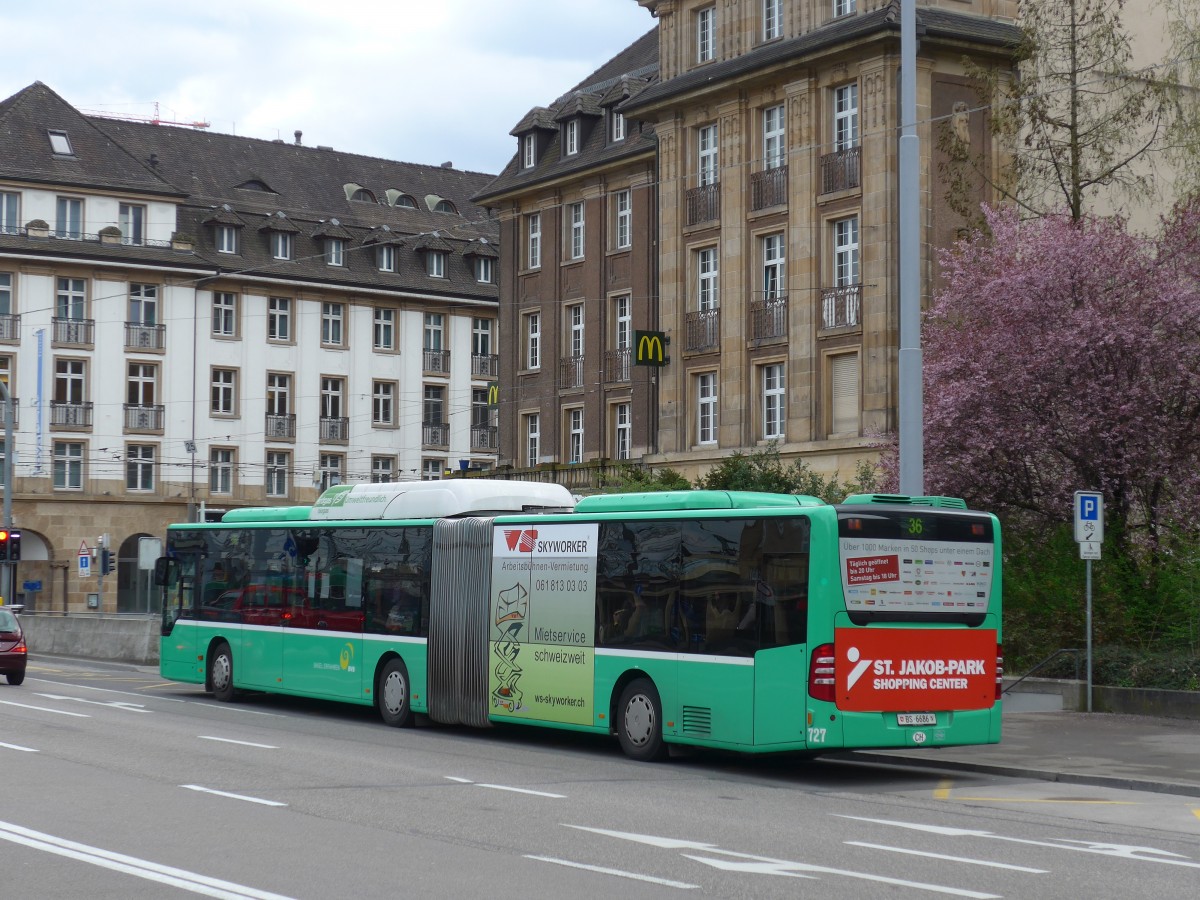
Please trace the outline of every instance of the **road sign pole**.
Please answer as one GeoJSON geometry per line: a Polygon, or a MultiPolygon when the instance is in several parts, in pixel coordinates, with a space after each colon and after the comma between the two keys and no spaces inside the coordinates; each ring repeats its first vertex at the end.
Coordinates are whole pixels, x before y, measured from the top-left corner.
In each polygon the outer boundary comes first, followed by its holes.
{"type": "Polygon", "coordinates": [[[1093,491],[1076,491],[1074,495],[1074,535],[1080,546],[1080,553],[1086,564],[1086,669],[1087,673],[1086,690],[1086,707],[1089,714],[1093,708],[1092,560],[1100,558],[1104,529],[1103,494],[1093,491]]]}
{"type": "Polygon", "coordinates": [[[1087,712],[1091,713],[1093,709],[1093,675],[1092,628],[1092,559],[1086,561],[1086,680],[1086,702],[1087,712]]]}

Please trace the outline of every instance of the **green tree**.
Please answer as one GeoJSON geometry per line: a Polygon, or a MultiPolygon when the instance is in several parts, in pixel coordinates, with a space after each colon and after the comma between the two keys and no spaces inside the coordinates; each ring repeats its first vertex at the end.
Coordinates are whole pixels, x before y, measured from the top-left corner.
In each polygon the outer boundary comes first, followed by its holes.
{"type": "Polygon", "coordinates": [[[772,442],[747,454],[739,451],[724,459],[696,482],[698,488],[714,490],[739,490],[810,495],[831,503],[838,503],[849,494],[875,491],[877,484],[877,472],[871,463],[864,461],[858,463],[855,480],[840,483],[837,473],[828,477],[821,476],[802,460],[793,461],[790,466],[783,464],[776,443],[772,442]]]}
{"type": "Polygon", "coordinates": [[[622,466],[614,472],[604,476],[599,486],[599,493],[655,492],[678,490],[690,490],[692,486],[690,482],[672,468],[654,469],[644,468],[630,464],[622,466]]]}

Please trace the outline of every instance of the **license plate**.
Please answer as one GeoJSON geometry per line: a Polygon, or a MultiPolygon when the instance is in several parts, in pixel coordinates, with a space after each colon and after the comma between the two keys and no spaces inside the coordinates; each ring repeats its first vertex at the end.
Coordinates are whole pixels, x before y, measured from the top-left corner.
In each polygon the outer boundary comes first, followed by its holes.
{"type": "Polygon", "coordinates": [[[907,726],[936,725],[936,715],[932,713],[898,713],[897,716],[898,725],[907,726]]]}

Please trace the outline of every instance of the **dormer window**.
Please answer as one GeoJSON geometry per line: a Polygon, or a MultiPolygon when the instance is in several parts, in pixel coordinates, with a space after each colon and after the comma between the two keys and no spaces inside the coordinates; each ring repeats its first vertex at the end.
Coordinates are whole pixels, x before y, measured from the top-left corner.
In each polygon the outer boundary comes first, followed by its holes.
{"type": "Polygon", "coordinates": [[[350,198],[350,200],[355,201],[373,203],[377,202],[375,197],[372,192],[364,188],[359,188],[354,192],[350,198]]]}
{"type": "Polygon", "coordinates": [[[446,278],[446,261],[448,254],[444,251],[431,250],[426,252],[426,260],[427,274],[431,277],[446,278]]]}
{"type": "Polygon", "coordinates": [[[613,109],[611,116],[611,140],[615,142],[624,140],[626,133],[626,126],[624,114],[613,109]]]}
{"type": "Polygon", "coordinates": [[[443,213],[457,214],[457,210],[451,202],[443,199],[438,201],[435,205],[433,211],[443,213]]]}
{"type": "Polygon", "coordinates": [[[522,168],[529,169],[534,167],[536,163],[536,135],[531,133],[522,137],[522,168]]]}
{"type": "Polygon", "coordinates": [[[74,154],[68,134],[64,131],[51,130],[47,132],[52,151],[55,155],[73,156],[74,154]]]}
{"type": "Polygon", "coordinates": [[[237,229],[231,225],[226,225],[218,224],[216,227],[216,248],[219,253],[233,254],[237,252],[237,229]]]}
{"type": "Polygon", "coordinates": [[[332,266],[345,266],[345,256],[346,240],[339,238],[326,238],[325,254],[327,265],[332,266]]]}
{"type": "Polygon", "coordinates": [[[394,245],[386,244],[378,245],[376,254],[378,269],[385,272],[396,272],[396,249],[394,245]]]}
{"type": "Polygon", "coordinates": [[[576,155],[579,151],[579,123],[578,119],[571,119],[565,123],[564,130],[564,151],[567,156],[576,155]]]}
{"type": "Polygon", "coordinates": [[[285,260],[291,260],[293,253],[293,234],[282,232],[272,232],[271,237],[271,241],[272,255],[274,259],[285,260]]]}

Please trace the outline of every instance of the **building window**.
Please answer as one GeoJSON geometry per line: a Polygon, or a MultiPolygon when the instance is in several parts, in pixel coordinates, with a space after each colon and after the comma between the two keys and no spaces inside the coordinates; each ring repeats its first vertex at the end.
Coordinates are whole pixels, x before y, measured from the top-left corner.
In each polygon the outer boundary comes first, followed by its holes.
{"type": "Polygon", "coordinates": [[[426,262],[427,274],[431,277],[446,278],[446,259],[448,254],[444,251],[431,250],[426,252],[426,262]]]}
{"type": "Polygon", "coordinates": [[[343,304],[338,303],[322,302],[321,343],[328,346],[342,346],[343,340],[344,308],[343,304]]]}
{"type": "Polygon", "coordinates": [[[575,358],[581,358],[584,354],[584,310],[582,304],[576,304],[569,307],[569,339],[570,355],[575,358]]]}
{"type": "Polygon", "coordinates": [[[132,492],[152,492],[155,486],[154,472],[155,468],[155,453],[156,449],[154,445],[128,445],[126,449],[126,490],[132,492]]]}
{"type": "Polygon", "coordinates": [[[372,398],[372,424],[378,426],[391,426],[395,424],[395,410],[396,382],[376,381],[373,383],[372,398]]]}
{"type": "Polygon", "coordinates": [[[375,308],[373,315],[373,349],[384,351],[391,351],[395,349],[395,310],[388,308],[375,308]]]}
{"type": "Polygon", "coordinates": [[[423,458],[421,479],[424,481],[435,481],[441,479],[446,467],[446,463],[444,459],[432,458],[423,458]]]}
{"type": "Polygon", "coordinates": [[[777,168],[786,164],[786,131],[783,105],[777,105],[763,110],[763,135],[764,169],[768,170],[777,168]]]}
{"type": "Polygon", "coordinates": [[[396,466],[396,458],[391,456],[372,456],[371,461],[371,483],[390,483],[395,480],[396,466]]]}
{"type": "Polygon", "coordinates": [[[219,253],[233,254],[237,253],[237,237],[238,231],[233,225],[216,225],[216,248],[219,253]]]}
{"type": "Polygon", "coordinates": [[[268,339],[273,341],[286,342],[291,340],[290,320],[291,316],[291,298],[271,297],[268,300],[268,339]]]}
{"type": "Polygon", "coordinates": [[[78,407],[86,402],[87,377],[86,372],[86,360],[75,360],[57,359],[55,365],[54,403],[58,404],[78,407]]]}
{"type": "Polygon", "coordinates": [[[320,453],[319,458],[319,487],[323,491],[331,487],[343,483],[343,466],[344,458],[342,454],[332,453],[320,453]]]}
{"type": "Polygon", "coordinates": [[[833,17],[839,17],[851,14],[856,11],[856,0],[833,0],[833,17]]]}
{"type": "Polygon", "coordinates": [[[57,318],[68,319],[77,321],[85,319],[86,306],[85,279],[59,277],[57,281],[56,302],[55,310],[57,318]]]}
{"type": "Polygon", "coordinates": [[[761,239],[763,266],[763,278],[762,282],[763,300],[768,301],[776,300],[782,296],[785,290],[785,247],[783,234],[767,235],[761,239]]]}
{"type": "Polygon", "coordinates": [[[697,262],[697,309],[702,312],[717,309],[719,305],[719,285],[718,252],[716,247],[700,249],[696,254],[697,262]]]}
{"type": "Polygon", "coordinates": [[[237,333],[237,314],[238,294],[224,292],[214,292],[212,302],[212,335],[223,337],[235,337],[237,333]]]}
{"type": "Polygon", "coordinates": [[[57,155],[73,156],[74,154],[68,134],[64,131],[56,130],[49,130],[47,133],[51,146],[52,152],[57,155]]]}
{"type": "Polygon", "coordinates": [[[445,318],[443,314],[425,313],[423,321],[423,349],[429,351],[441,351],[444,346],[445,318]]]}
{"type": "Polygon", "coordinates": [[[121,232],[123,243],[129,245],[142,245],[145,241],[145,218],[146,210],[145,206],[120,203],[119,208],[119,228],[121,232]]]}
{"type": "Polygon", "coordinates": [[[211,494],[229,495],[233,493],[234,456],[235,450],[227,448],[215,448],[210,451],[209,489],[211,494]]]}
{"type": "Polygon", "coordinates": [[[579,151],[579,122],[576,118],[566,121],[564,128],[565,136],[564,146],[566,155],[576,155],[579,151]]]}
{"type": "Polygon", "coordinates": [[[340,267],[345,265],[345,253],[346,243],[344,239],[336,238],[329,238],[326,240],[325,255],[327,265],[340,267]]]}
{"type": "Polygon", "coordinates": [[[835,287],[844,287],[859,284],[859,233],[857,216],[834,222],[834,253],[835,287]]]}
{"type": "Polygon", "coordinates": [[[485,389],[472,389],[471,414],[471,424],[472,428],[489,426],[493,424],[493,412],[488,399],[489,391],[485,389]]]}
{"type": "Polygon", "coordinates": [[[267,451],[266,456],[266,497],[283,498],[290,496],[290,454],[283,451],[267,451]]]}
{"type": "Polygon", "coordinates": [[[613,406],[614,422],[614,455],[617,460],[629,460],[631,456],[631,403],[620,403],[613,406]]]}
{"type": "MultiPolygon", "coordinates": [[[[6,272],[0,272],[0,316],[10,316],[14,314],[13,295],[13,274],[6,272]]],[[[0,322],[0,334],[4,337],[16,337],[6,330],[4,323],[0,322]]]]}
{"type": "Polygon", "coordinates": [[[493,339],[492,341],[494,323],[492,319],[480,318],[472,318],[472,355],[483,357],[492,355],[493,339]]]}
{"type": "Polygon", "coordinates": [[[290,399],[291,375],[282,373],[267,373],[266,400],[266,414],[270,416],[286,416],[290,414],[291,408],[290,399]]]}
{"type": "Polygon", "coordinates": [[[526,169],[534,168],[536,161],[536,135],[532,133],[523,136],[522,141],[522,167],[526,169]]]}
{"type": "Polygon", "coordinates": [[[782,0],[762,0],[763,41],[770,41],[782,37],[782,0]]]}
{"type": "Polygon", "coordinates": [[[83,442],[74,442],[56,441],[53,445],[53,486],[55,490],[67,490],[78,491],[83,489],[83,442]]]}
{"type": "Polygon", "coordinates": [[[540,267],[541,261],[541,242],[540,213],[533,213],[528,216],[527,221],[527,266],[531,269],[540,267]]]}
{"type": "Polygon", "coordinates": [[[704,445],[717,444],[717,373],[705,373],[696,376],[697,402],[697,443],[704,445]]]}
{"type": "Polygon", "coordinates": [[[568,463],[580,463],[583,459],[583,410],[579,408],[567,410],[567,428],[568,436],[567,459],[568,463]]]}
{"type": "Polygon", "coordinates": [[[273,258],[280,260],[288,260],[292,259],[294,242],[292,234],[283,232],[271,232],[271,249],[273,258]]]}
{"type": "Polygon", "coordinates": [[[628,249],[632,243],[632,222],[631,189],[625,189],[616,192],[614,196],[615,212],[615,245],[617,249],[628,249]]]}
{"type": "Polygon", "coordinates": [[[476,256],[475,259],[475,268],[476,282],[490,284],[494,282],[494,259],[487,257],[476,256]]]}
{"type": "Polygon", "coordinates": [[[716,21],[716,5],[700,9],[697,14],[697,62],[703,63],[714,59],[715,55],[716,21]]]}
{"type": "Polygon", "coordinates": [[[611,127],[610,135],[613,142],[623,141],[626,135],[626,121],[623,113],[613,110],[610,115],[611,127]]]}
{"type": "Polygon", "coordinates": [[[55,233],[57,237],[79,240],[82,236],[83,222],[83,200],[78,198],[58,197],[56,207],[56,224],[55,233]]]}
{"type": "Polygon", "coordinates": [[[525,416],[526,459],[525,463],[527,467],[536,467],[540,461],[540,415],[535,413],[525,416]]]}
{"type": "Polygon", "coordinates": [[[322,376],[321,381],[320,406],[320,416],[324,419],[341,419],[343,414],[344,379],[338,377],[322,376]]]}
{"type": "Polygon", "coordinates": [[[537,312],[526,316],[526,368],[531,370],[540,368],[540,316],[537,312]]]}
{"type": "Polygon", "coordinates": [[[376,249],[376,254],[377,266],[380,271],[389,272],[396,272],[396,249],[394,245],[386,244],[381,244],[376,249]]]}
{"type": "MultiPolygon", "coordinates": [[[[156,404],[157,392],[157,366],[153,364],[137,363],[127,363],[127,390],[126,403],[132,407],[152,407],[156,404]]],[[[151,423],[147,422],[143,427],[150,427],[151,423]]]]}
{"type": "Polygon", "coordinates": [[[631,314],[630,297],[625,294],[614,299],[614,349],[621,351],[626,351],[630,349],[632,336],[631,323],[631,314]]]}
{"type": "Polygon", "coordinates": [[[221,416],[236,416],[237,407],[236,380],[237,374],[236,370],[231,369],[213,368],[211,375],[210,411],[212,415],[221,416]]]}
{"type": "Polygon", "coordinates": [[[438,385],[425,385],[423,400],[423,424],[437,426],[446,424],[445,405],[445,387],[438,385]]]}
{"type": "Polygon", "coordinates": [[[857,435],[859,431],[859,366],[857,353],[846,353],[831,356],[829,365],[830,431],[831,435],[857,435]]]}
{"type": "Polygon", "coordinates": [[[152,327],[157,325],[157,285],[131,283],[129,287],[129,324],[137,326],[152,327]]]}
{"type": "Polygon", "coordinates": [[[570,259],[580,259],[584,257],[585,240],[584,204],[580,202],[569,204],[570,234],[570,259]]]}
{"type": "Polygon", "coordinates": [[[0,192],[0,234],[17,234],[19,229],[19,193],[0,192]]]}
{"type": "Polygon", "coordinates": [[[834,119],[834,151],[840,152],[857,146],[859,137],[858,112],[858,87],[855,83],[840,87],[835,90],[834,119]]]}
{"type": "Polygon", "coordinates": [[[700,127],[697,132],[698,140],[698,185],[702,187],[716,184],[719,178],[718,126],[714,124],[700,127]]]}
{"type": "Polygon", "coordinates": [[[762,434],[764,439],[782,439],[784,434],[786,403],[784,373],[783,364],[771,364],[762,367],[762,434]]]}

